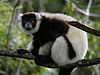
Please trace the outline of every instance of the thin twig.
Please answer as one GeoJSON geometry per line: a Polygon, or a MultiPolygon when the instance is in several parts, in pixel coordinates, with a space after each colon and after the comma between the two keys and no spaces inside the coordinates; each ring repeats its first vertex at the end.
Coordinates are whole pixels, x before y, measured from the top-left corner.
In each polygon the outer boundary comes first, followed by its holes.
{"type": "MultiPolygon", "coordinates": [[[[14,3],[14,7],[12,11],[12,14],[10,23],[8,27],[7,40],[7,41],[6,44],[7,42],[6,49],[9,50],[10,50],[10,42],[11,32],[11,28],[13,20],[13,18],[17,4],[18,4],[19,0],[16,0],[15,5],[14,3]]],[[[6,56],[4,61],[5,63],[5,75],[8,75],[8,60],[6,56]]]]}
{"type": "Polygon", "coordinates": [[[90,16],[90,11],[92,3],[92,0],[89,0],[86,11],[86,20],[87,18],[86,22],[88,25],[89,21],[89,16],[90,18],[89,14],[90,16]]]}
{"type": "Polygon", "coordinates": [[[22,64],[23,66],[23,60],[19,60],[19,65],[16,72],[16,75],[20,75],[22,64]]]}
{"type": "Polygon", "coordinates": [[[86,13],[88,16],[90,13],[90,9],[92,4],[92,0],[89,0],[89,2],[87,6],[86,13]]]}
{"type": "MultiPolygon", "coordinates": [[[[86,16],[87,16],[87,12],[79,8],[73,3],[73,8],[74,8],[79,12],[86,16]]],[[[98,14],[89,13],[88,17],[89,16],[96,17],[100,17],[100,15],[98,14]]]]}
{"type": "MultiPolygon", "coordinates": [[[[16,15],[15,13],[16,16],[14,20],[14,21],[18,23],[18,19],[17,21],[16,19],[19,13],[21,13],[22,8],[25,0],[20,0],[19,5],[20,7],[21,5],[21,8],[17,10],[16,15]]],[[[23,60],[19,60],[19,64],[17,70],[16,71],[16,75],[21,75],[21,69],[23,64],[23,60]]]]}
{"type": "Polygon", "coordinates": [[[32,0],[25,0],[25,3],[26,1],[29,5],[28,8],[29,6],[28,10],[33,11],[34,10],[32,6],[32,0]]]}
{"type": "Polygon", "coordinates": [[[9,45],[10,40],[11,28],[13,20],[14,14],[15,14],[15,10],[19,1],[20,0],[16,0],[16,1],[13,7],[14,7],[12,11],[12,14],[10,23],[8,28],[7,39],[7,50],[10,50],[9,45]]]}
{"type": "Polygon", "coordinates": [[[39,12],[44,12],[45,10],[45,6],[44,5],[46,1],[47,0],[39,0],[39,5],[38,3],[39,7],[39,12]]]}
{"type": "Polygon", "coordinates": [[[100,65],[94,65],[93,68],[94,66],[94,70],[96,74],[97,75],[99,75],[100,73],[99,69],[100,65]]]}

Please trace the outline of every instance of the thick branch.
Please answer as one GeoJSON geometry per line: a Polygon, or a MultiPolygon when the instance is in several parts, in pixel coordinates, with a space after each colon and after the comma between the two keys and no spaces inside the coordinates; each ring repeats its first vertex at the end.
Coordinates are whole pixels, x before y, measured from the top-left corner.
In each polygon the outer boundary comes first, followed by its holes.
{"type": "Polygon", "coordinates": [[[80,29],[87,32],[100,37],[100,30],[95,29],[87,26],[83,24],[78,22],[79,21],[67,21],[68,25],[69,23],[70,25],[80,29]]]}
{"type": "MultiPolygon", "coordinates": [[[[42,66],[52,68],[70,68],[83,67],[88,66],[95,65],[100,63],[100,57],[93,59],[84,59],[77,62],[70,64],[65,65],[67,66],[58,66],[54,63],[46,64],[40,66],[42,66]]],[[[36,58],[31,54],[29,53],[26,53],[22,55],[19,54],[15,51],[4,50],[0,50],[0,56],[4,56],[13,57],[26,59],[33,60],[36,58]]]]}
{"type": "Polygon", "coordinates": [[[35,58],[32,54],[28,53],[26,53],[22,55],[18,54],[17,51],[13,51],[5,50],[0,50],[0,56],[1,56],[14,57],[26,59],[34,60],[35,58]]]}

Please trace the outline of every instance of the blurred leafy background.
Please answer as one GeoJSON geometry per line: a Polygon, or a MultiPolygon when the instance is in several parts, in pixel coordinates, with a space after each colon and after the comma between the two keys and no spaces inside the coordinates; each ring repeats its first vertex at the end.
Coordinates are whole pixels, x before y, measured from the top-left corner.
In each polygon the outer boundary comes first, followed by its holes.
{"type": "MultiPolygon", "coordinates": [[[[27,48],[27,46],[29,42],[29,38],[25,35],[19,30],[18,25],[17,17],[19,13],[24,12],[22,13],[30,11],[41,12],[59,13],[63,13],[72,16],[79,21],[80,21],[90,26],[95,28],[100,29],[100,0],[19,0],[18,4],[14,12],[13,19],[12,17],[14,6],[14,5],[17,0],[0,0],[0,50],[5,49],[10,49],[14,51],[15,50],[18,48],[27,48]]],[[[38,66],[33,62],[35,61],[29,60],[14,58],[12,58],[0,57],[0,75],[57,75],[58,71],[57,69],[52,69],[38,66]]],[[[90,34],[88,34],[89,48],[87,54],[85,58],[95,58],[100,56],[100,41],[99,43],[100,38],[92,35],[90,34]]],[[[72,75],[100,75],[100,65],[96,65],[94,66],[86,67],[82,68],[78,68],[78,69],[74,71],[72,75]]]]}

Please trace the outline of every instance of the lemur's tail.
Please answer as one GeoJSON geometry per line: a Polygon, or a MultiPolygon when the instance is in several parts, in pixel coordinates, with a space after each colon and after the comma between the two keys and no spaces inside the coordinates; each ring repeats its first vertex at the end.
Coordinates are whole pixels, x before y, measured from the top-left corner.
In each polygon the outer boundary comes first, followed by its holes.
{"type": "Polygon", "coordinates": [[[71,75],[71,73],[73,69],[69,69],[63,68],[65,69],[60,69],[59,75],[71,75]]]}

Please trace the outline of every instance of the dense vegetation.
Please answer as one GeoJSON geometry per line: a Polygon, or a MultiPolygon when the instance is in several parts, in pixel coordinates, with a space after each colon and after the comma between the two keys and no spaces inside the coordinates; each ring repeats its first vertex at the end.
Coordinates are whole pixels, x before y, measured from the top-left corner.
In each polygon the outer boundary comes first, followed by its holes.
{"type": "MultiPolygon", "coordinates": [[[[0,50],[4,49],[8,49],[15,50],[18,48],[26,48],[28,44],[29,40],[28,40],[29,38],[20,31],[18,27],[17,15],[22,12],[33,11],[40,12],[38,11],[57,13],[57,12],[66,14],[72,16],[77,19],[77,20],[87,24],[88,25],[95,28],[100,29],[100,0],[72,0],[72,2],[66,2],[69,0],[63,1],[65,0],[19,0],[19,2],[14,13],[15,13],[12,20],[12,15],[14,7],[13,6],[17,0],[0,0],[0,50]],[[77,8],[79,8],[84,11],[90,10],[89,11],[89,12],[97,15],[98,13],[98,16],[92,16],[94,15],[89,16],[85,14],[85,16],[83,13],[79,12],[77,8]],[[87,9],[87,4],[88,6],[89,1],[93,1],[92,2],[91,8],[87,9]]],[[[51,68],[46,68],[38,66],[34,63],[34,61],[20,59],[16,58],[12,58],[0,57],[0,75],[57,75],[57,71],[59,70],[49,69],[51,68]]],[[[99,43],[100,38],[97,37],[90,34],[88,34],[89,45],[89,49],[85,58],[95,58],[100,56],[100,41],[99,43]]],[[[74,75],[98,75],[100,74],[99,69],[100,69],[100,65],[95,65],[97,66],[94,66],[82,68],[77,69],[73,74],[74,75]]]]}

